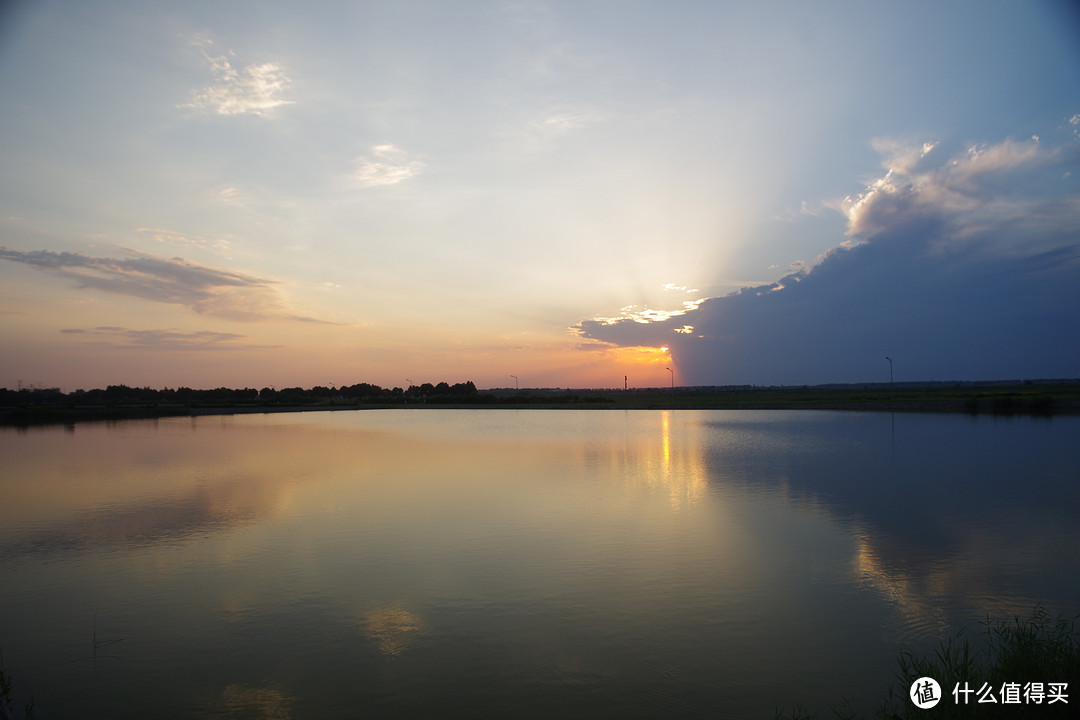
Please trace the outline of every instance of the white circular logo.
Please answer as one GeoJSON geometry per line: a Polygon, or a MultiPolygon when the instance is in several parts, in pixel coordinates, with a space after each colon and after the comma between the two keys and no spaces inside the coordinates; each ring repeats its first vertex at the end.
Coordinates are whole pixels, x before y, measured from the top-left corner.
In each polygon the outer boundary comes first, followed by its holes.
{"type": "Polygon", "coordinates": [[[929,677],[921,677],[912,684],[909,695],[916,706],[921,709],[928,709],[936,706],[941,699],[941,691],[940,686],[937,681],[929,677]]]}

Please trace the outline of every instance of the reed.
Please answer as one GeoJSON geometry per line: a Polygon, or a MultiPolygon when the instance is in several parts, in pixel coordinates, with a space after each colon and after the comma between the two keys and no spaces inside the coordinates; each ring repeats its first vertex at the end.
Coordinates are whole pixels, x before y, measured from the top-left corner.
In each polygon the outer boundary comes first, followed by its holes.
{"type": "MultiPolygon", "coordinates": [[[[831,710],[830,717],[847,718],[875,717],[884,720],[902,720],[931,717],[935,720],[948,720],[972,718],[1077,718],[1080,714],[1080,634],[1077,627],[1077,618],[1069,619],[1054,616],[1039,604],[1029,617],[995,621],[988,618],[981,623],[983,629],[973,638],[963,630],[941,642],[933,653],[922,655],[904,649],[898,654],[898,673],[872,716],[847,712],[846,703],[831,710]],[[912,684],[923,676],[935,679],[941,687],[942,698],[934,708],[923,710],[914,705],[909,696],[912,684]],[[1051,702],[1050,683],[1066,685],[1067,702],[1051,702]],[[1005,683],[1013,685],[1019,702],[1004,703],[1002,694],[1005,683]],[[978,702],[983,688],[992,689],[983,698],[994,697],[996,702],[978,702]],[[1035,702],[1040,685],[1042,693],[1042,702],[1035,702]]],[[[816,717],[797,704],[791,712],[781,709],[776,712],[776,720],[811,720],[816,717]]]]}
{"type": "MultiPolygon", "coordinates": [[[[17,720],[11,709],[13,685],[11,677],[7,672],[4,666],[2,648],[0,648],[0,720],[17,720]]],[[[35,716],[33,696],[28,703],[24,705],[24,716],[26,720],[32,720],[35,716]]]]}

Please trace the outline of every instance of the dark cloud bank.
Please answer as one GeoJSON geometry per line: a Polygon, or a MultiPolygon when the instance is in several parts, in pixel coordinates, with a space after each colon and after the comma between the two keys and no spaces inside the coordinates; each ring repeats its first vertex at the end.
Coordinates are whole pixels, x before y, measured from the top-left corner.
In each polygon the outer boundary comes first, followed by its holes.
{"type": "Polygon", "coordinates": [[[888,380],[887,354],[895,360],[896,380],[1002,379],[1080,377],[1080,179],[1071,175],[1079,159],[1075,142],[1050,150],[1035,139],[945,153],[930,144],[911,149],[880,143],[888,172],[859,195],[832,204],[848,218],[848,239],[805,271],[796,272],[773,283],[706,300],[698,308],[661,322],[643,323],[630,318],[614,321],[585,320],[576,327],[583,337],[620,346],[669,346],[684,384],[803,384],[888,380]]]}

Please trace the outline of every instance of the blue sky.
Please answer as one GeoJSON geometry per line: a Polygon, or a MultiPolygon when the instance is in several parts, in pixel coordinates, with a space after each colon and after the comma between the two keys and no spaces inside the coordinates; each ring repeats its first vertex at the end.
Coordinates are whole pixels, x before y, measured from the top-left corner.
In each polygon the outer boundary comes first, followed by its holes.
{"type": "Polygon", "coordinates": [[[5,139],[0,158],[0,386],[34,383],[70,388],[122,383],[154,386],[297,385],[475,380],[478,385],[581,386],[664,385],[673,363],[680,383],[807,383],[882,379],[889,354],[904,380],[1080,375],[1077,151],[1080,129],[1080,19],[1066,2],[1032,2],[575,2],[162,3],[148,2],[15,2],[0,10],[0,132],[5,139]]]}

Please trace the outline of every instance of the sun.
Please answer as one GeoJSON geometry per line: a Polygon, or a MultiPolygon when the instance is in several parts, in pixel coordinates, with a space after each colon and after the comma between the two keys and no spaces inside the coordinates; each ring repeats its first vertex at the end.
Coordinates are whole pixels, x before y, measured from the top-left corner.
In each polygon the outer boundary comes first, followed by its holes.
{"type": "Polygon", "coordinates": [[[618,348],[615,352],[614,360],[619,372],[628,377],[630,384],[640,387],[648,387],[666,385],[669,379],[667,368],[672,367],[673,363],[668,347],[635,346],[618,348]]]}
{"type": "Polygon", "coordinates": [[[668,347],[635,346],[629,347],[621,348],[620,359],[638,364],[653,364],[670,363],[671,359],[668,347]]]}

